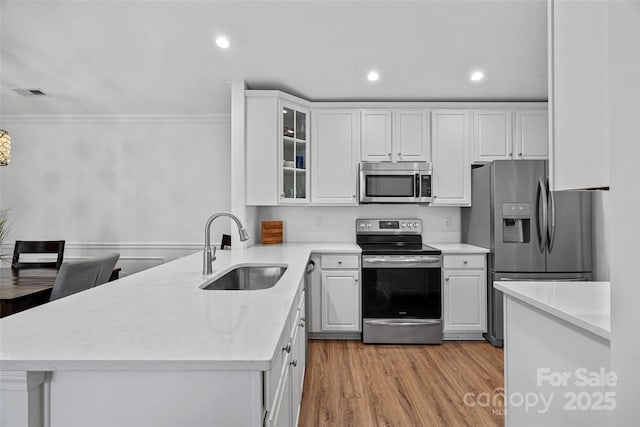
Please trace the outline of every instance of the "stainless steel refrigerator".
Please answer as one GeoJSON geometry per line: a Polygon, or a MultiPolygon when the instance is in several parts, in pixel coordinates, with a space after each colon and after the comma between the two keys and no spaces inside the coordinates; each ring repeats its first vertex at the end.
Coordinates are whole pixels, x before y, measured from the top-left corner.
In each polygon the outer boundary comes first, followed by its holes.
{"type": "Polygon", "coordinates": [[[488,331],[484,337],[495,346],[503,346],[503,308],[502,293],[493,288],[493,282],[499,280],[553,280],[572,281],[591,280],[592,262],[591,255],[592,227],[591,194],[587,192],[549,192],[548,187],[548,166],[545,160],[499,160],[472,170],[472,207],[462,209],[462,241],[490,249],[488,261],[487,295],[488,305],[488,331]]]}

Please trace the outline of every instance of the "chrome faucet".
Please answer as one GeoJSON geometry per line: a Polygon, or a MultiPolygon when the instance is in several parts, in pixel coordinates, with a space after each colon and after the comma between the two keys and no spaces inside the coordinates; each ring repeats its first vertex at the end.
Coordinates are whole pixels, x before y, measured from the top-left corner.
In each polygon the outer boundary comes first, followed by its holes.
{"type": "Polygon", "coordinates": [[[220,212],[212,215],[207,221],[205,227],[205,242],[203,264],[203,274],[207,275],[211,274],[213,270],[212,265],[213,261],[217,258],[215,257],[216,247],[211,248],[210,237],[210,233],[211,225],[216,218],[223,216],[227,216],[234,220],[238,228],[240,241],[245,241],[249,239],[249,235],[240,221],[236,216],[229,212],[220,212]]]}

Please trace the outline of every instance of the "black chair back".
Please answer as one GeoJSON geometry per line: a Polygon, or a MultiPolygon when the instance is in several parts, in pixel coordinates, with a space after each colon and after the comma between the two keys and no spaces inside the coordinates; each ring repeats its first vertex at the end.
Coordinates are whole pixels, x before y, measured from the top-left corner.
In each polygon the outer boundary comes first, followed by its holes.
{"type": "Polygon", "coordinates": [[[11,266],[12,270],[17,270],[27,268],[52,268],[59,269],[62,263],[64,252],[65,242],[64,240],[56,241],[24,241],[18,240],[15,244],[13,257],[11,266]],[[44,262],[21,262],[20,259],[21,254],[57,254],[57,258],[56,261],[44,262]]]}

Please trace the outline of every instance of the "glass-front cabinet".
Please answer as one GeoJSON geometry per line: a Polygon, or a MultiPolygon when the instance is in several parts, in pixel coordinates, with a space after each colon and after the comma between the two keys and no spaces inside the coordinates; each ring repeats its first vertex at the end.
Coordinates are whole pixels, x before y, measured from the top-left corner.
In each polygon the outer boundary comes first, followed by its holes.
{"type": "Polygon", "coordinates": [[[280,136],[281,140],[280,149],[281,172],[280,177],[280,201],[285,203],[308,202],[308,187],[309,179],[308,168],[309,118],[309,109],[292,103],[280,101],[280,136]]]}

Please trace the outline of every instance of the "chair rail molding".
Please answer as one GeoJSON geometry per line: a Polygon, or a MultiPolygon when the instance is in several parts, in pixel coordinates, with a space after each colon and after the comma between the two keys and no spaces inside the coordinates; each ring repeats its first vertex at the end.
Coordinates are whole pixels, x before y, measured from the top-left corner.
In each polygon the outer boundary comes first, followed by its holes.
{"type": "Polygon", "coordinates": [[[60,123],[79,124],[91,123],[146,124],[180,124],[217,123],[230,123],[231,119],[231,115],[226,113],[220,113],[216,114],[63,114],[59,115],[51,114],[3,114],[0,122],[3,124],[56,124],[60,123]]]}

